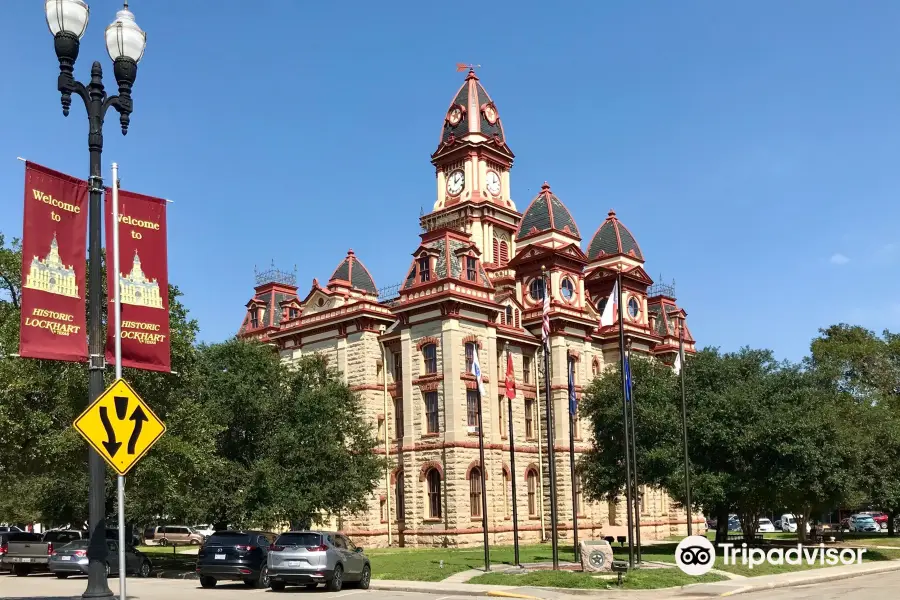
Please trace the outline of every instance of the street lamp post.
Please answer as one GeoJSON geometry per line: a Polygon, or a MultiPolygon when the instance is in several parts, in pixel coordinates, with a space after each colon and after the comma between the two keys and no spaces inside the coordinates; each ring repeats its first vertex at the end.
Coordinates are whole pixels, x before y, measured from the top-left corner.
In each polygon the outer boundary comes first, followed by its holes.
{"type": "MultiPolygon", "coordinates": [[[[88,145],[90,156],[89,259],[90,264],[88,284],[89,292],[89,404],[98,398],[104,390],[103,374],[105,366],[101,321],[102,285],[101,262],[101,203],[103,188],[101,173],[102,129],[106,112],[111,106],[119,112],[122,134],[126,135],[132,110],[131,89],[137,75],[137,65],[142,57],[146,43],[146,35],[137,25],[126,1],[122,10],[117,12],[115,21],[106,29],[105,39],[108,52],[112,60],[119,93],[115,96],[107,96],[103,86],[101,64],[96,61],[92,64],[90,84],[85,85],[75,80],[73,74],[81,39],[88,25],[89,8],[85,0],[45,0],[45,12],[48,25],[52,34],[60,71],[58,84],[64,116],[68,116],[73,93],[84,101],[89,123],[88,145]]],[[[90,487],[89,498],[89,521],[90,531],[88,584],[82,598],[114,598],[107,584],[106,562],[107,550],[106,544],[105,499],[106,468],[103,459],[94,450],[89,450],[90,487]]]]}

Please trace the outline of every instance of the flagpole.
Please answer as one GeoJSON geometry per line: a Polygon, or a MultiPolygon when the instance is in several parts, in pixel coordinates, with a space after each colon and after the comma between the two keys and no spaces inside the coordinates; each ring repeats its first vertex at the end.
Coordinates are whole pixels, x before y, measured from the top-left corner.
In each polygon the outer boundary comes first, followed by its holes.
{"type": "MultiPolygon", "coordinates": [[[[538,476],[539,499],[538,506],[540,514],[541,542],[545,542],[547,538],[546,533],[546,521],[544,501],[543,462],[541,438],[540,397],[538,382],[539,368],[537,360],[533,360],[533,371],[535,386],[535,415],[534,413],[537,441],[539,477],[538,476]]],[[[537,356],[537,349],[535,352],[535,359],[537,356]]]]}
{"type": "MultiPolygon", "coordinates": [[[[114,287],[114,341],[115,375],[116,380],[122,379],[121,340],[121,305],[119,280],[120,274],[119,227],[119,180],[117,163],[113,162],[112,167],[112,215],[114,287]]],[[[125,477],[120,475],[117,478],[118,522],[118,555],[119,565],[125,565],[125,485],[125,477]]],[[[126,599],[126,569],[119,568],[119,598],[126,599]]]]}
{"type": "Polygon", "coordinates": [[[477,368],[477,379],[476,384],[479,436],[481,502],[485,569],[485,573],[490,572],[490,558],[488,524],[486,486],[486,468],[484,448],[484,435],[481,386],[482,386],[482,379],[480,366],[478,362],[477,354],[479,350],[476,343],[473,353],[475,353],[475,365],[477,368]]]}
{"type": "Polygon", "coordinates": [[[624,313],[621,268],[617,273],[617,295],[619,338],[620,363],[622,386],[623,406],[624,447],[626,470],[626,479],[625,492],[626,496],[627,532],[629,555],[629,569],[634,569],[634,554],[633,537],[631,484],[632,480],[631,469],[627,395],[628,391],[626,377],[627,370],[625,348],[623,311],[624,313]]]}
{"type": "MultiPolygon", "coordinates": [[[[512,395],[511,397],[509,387],[507,387],[508,415],[508,422],[510,446],[510,462],[512,494],[512,511],[514,542],[514,566],[520,566],[518,522],[517,503],[516,469],[515,462],[515,443],[512,395]]],[[[509,367],[511,366],[508,341],[506,342],[507,366],[507,378],[510,378],[509,367]]]]}
{"type": "Polygon", "coordinates": [[[682,422],[683,428],[684,462],[686,499],[687,535],[692,536],[692,511],[690,481],[690,463],[689,459],[687,426],[686,403],[685,384],[684,335],[684,323],[682,319],[680,324],[679,335],[679,359],[680,363],[679,368],[682,404],[682,422]]]}
{"type": "Polygon", "coordinates": [[[633,384],[631,372],[631,355],[632,341],[629,336],[626,341],[626,354],[628,363],[627,373],[628,401],[630,416],[631,440],[632,465],[633,469],[633,494],[635,529],[636,561],[639,565],[642,561],[641,548],[640,515],[640,493],[638,479],[638,465],[636,451],[635,403],[633,384]]]}
{"type": "Polygon", "coordinates": [[[550,490],[550,505],[552,560],[552,570],[559,570],[557,497],[555,465],[553,404],[551,396],[550,367],[549,309],[549,297],[550,290],[546,275],[546,268],[542,266],[542,275],[544,298],[542,328],[544,347],[544,382],[546,405],[547,433],[548,463],[548,471],[550,490]]]}
{"type": "Polygon", "coordinates": [[[576,482],[575,441],[574,433],[577,408],[575,397],[574,384],[574,360],[570,358],[568,374],[569,380],[569,443],[570,465],[570,477],[572,493],[573,529],[574,558],[575,562],[579,562],[580,558],[578,534],[578,508],[576,482]]]}

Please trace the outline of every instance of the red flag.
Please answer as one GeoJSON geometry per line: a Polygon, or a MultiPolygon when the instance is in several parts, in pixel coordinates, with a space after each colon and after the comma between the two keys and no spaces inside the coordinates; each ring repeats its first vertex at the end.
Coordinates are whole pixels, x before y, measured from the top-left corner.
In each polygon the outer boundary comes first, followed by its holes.
{"type": "Polygon", "coordinates": [[[19,355],[23,357],[80,362],[87,361],[85,253],[88,216],[88,186],[86,182],[26,161],[25,196],[22,259],[21,317],[19,355]]]}
{"type": "MultiPolygon", "coordinates": [[[[120,272],[117,277],[112,266],[113,231],[112,214],[112,192],[108,187],[106,195],[106,233],[109,316],[114,314],[114,303],[115,284],[120,286],[122,348],[122,366],[165,372],[170,371],[169,308],[167,266],[166,200],[119,190],[119,250],[120,272]]],[[[114,328],[110,319],[106,348],[106,361],[114,364],[114,328]]]]}
{"type": "Polygon", "coordinates": [[[513,364],[511,353],[507,352],[506,388],[506,396],[510,399],[514,399],[516,394],[516,389],[513,364]]]}

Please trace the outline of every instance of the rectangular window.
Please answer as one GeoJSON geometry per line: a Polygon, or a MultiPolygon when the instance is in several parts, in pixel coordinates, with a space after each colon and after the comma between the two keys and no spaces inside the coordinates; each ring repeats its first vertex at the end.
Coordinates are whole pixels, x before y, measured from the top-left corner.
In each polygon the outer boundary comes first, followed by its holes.
{"type": "Polygon", "coordinates": [[[526,439],[534,439],[534,425],[533,421],[534,415],[534,399],[525,399],[525,435],[526,439]]]}
{"type": "Polygon", "coordinates": [[[441,502],[441,476],[436,469],[431,469],[426,476],[428,486],[429,514],[430,518],[434,519],[438,519],[442,517],[441,502]]]}
{"type": "Polygon", "coordinates": [[[531,384],[532,364],[532,357],[523,353],[523,383],[527,384],[531,384]]]}
{"type": "Polygon", "coordinates": [[[538,515],[537,498],[537,475],[533,470],[529,470],[526,476],[527,490],[528,506],[529,516],[534,517],[538,515]]]}
{"type": "Polygon", "coordinates": [[[399,440],[403,438],[404,434],[403,407],[403,398],[395,398],[394,401],[394,438],[399,440]]]}
{"type": "Polygon", "coordinates": [[[253,329],[259,326],[259,324],[258,311],[254,309],[254,310],[251,311],[250,316],[250,325],[253,329]]]}
{"type": "Polygon", "coordinates": [[[383,498],[380,501],[380,521],[385,523],[386,519],[386,500],[387,499],[383,498]]]}
{"type": "Polygon", "coordinates": [[[477,267],[476,259],[472,257],[466,257],[466,273],[468,281],[476,281],[477,267]]]}
{"type": "Polygon", "coordinates": [[[393,373],[394,383],[400,384],[402,381],[402,376],[403,372],[402,365],[402,352],[392,352],[393,368],[393,373]]]}
{"type": "Polygon", "coordinates": [[[423,353],[425,365],[425,370],[426,374],[437,374],[436,344],[427,344],[423,349],[423,353]]]}
{"type": "Polygon", "coordinates": [[[425,282],[430,281],[430,261],[428,257],[423,258],[419,259],[419,272],[420,282],[425,282]]]}
{"type": "Polygon", "coordinates": [[[470,472],[470,515],[473,517],[481,517],[482,512],[481,487],[481,478],[480,469],[476,468],[470,472]]]}
{"type": "Polygon", "coordinates": [[[472,371],[474,360],[474,355],[476,346],[473,342],[469,342],[465,344],[465,373],[472,373],[472,371]]]}
{"type": "Polygon", "coordinates": [[[467,390],[467,423],[470,428],[474,428],[477,432],[478,422],[478,415],[477,411],[478,403],[478,392],[475,390],[467,390]]]}
{"type": "Polygon", "coordinates": [[[386,421],[379,418],[377,428],[377,441],[382,443],[385,439],[385,433],[386,421]]]}
{"type": "Polygon", "coordinates": [[[497,412],[499,420],[499,430],[501,437],[507,437],[507,428],[506,430],[507,419],[505,414],[506,410],[506,401],[505,397],[501,396],[498,400],[498,408],[497,412]]]}
{"type": "Polygon", "coordinates": [[[293,319],[297,317],[299,313],[297,309],[295,308],[289,308],[289,319],[293,319]]]}
{"type": "Polygon", "coordinates": [[[403,471],[399,471],[396,476],[396,486],[395,490],[396,504],[396,519],[402,522],[405,518],[405,497],[403,477],[403,471]]]}
{"type": "Polygon", "coordinates": [[[425,393],[425,405],[426,419],[427,433],[439,433],[438,403],[438,395],[436,391],[425,393]]]}

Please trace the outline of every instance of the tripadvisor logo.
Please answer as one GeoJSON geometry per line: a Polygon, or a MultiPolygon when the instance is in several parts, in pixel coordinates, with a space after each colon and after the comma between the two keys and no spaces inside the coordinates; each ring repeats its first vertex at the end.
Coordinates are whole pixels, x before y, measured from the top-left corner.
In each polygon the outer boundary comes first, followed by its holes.
{"type": "MultiPolygon", "coordinates": [[[[756,547],[750,548],[744,542],[738,547],[731,543],[719,544],[722,555],[722,563],[726,566],[741,564],[751,569],[764,564],[775,565],[787,565],[828,566],[861,564],[865,548],[827,548],[822,544],[807,546],[800,544],[790,547],[781,547],[765,549],[756,547]]],[[[714,568],[716,551],[711,542],[704,536],[690,536],[683,539],[676,548],[675,557],[677,566],[686,574],[696,576],[704,575],[714,568]]]]}

